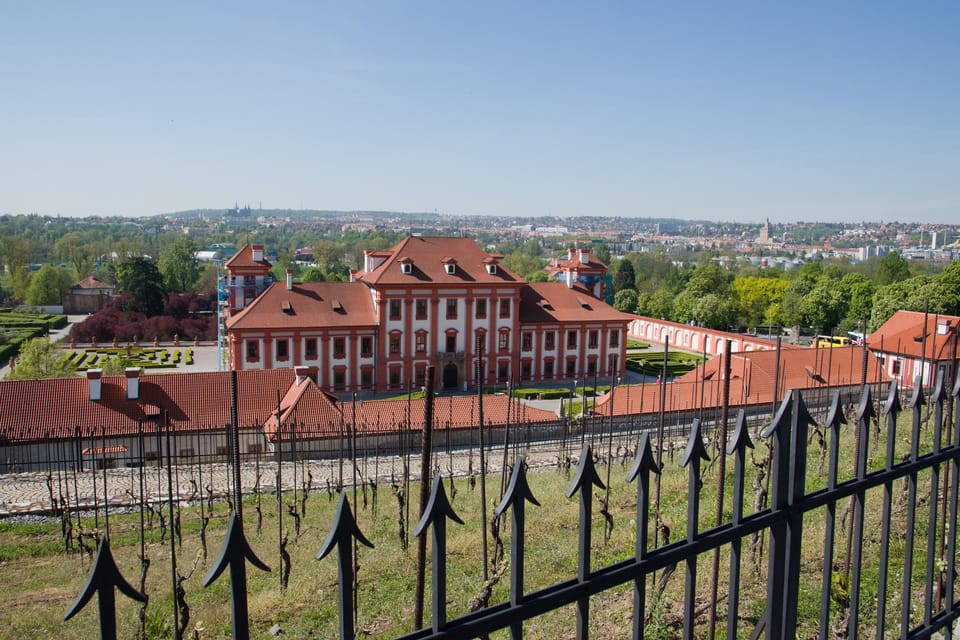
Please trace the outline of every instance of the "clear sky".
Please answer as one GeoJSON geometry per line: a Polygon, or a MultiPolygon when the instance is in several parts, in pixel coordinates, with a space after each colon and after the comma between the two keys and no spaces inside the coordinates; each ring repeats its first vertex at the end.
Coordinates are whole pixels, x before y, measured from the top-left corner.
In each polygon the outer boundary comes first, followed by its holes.
{"type": "Polygon", "coordinates": [[[960,223],[960,2],[467,2],[385,2],[0,2],[0,213],[147,215],[193,208],[226,208],[235,202],[268,208],[365,209],[508,215],[611,215],[757,221],[909,220],[960,223]]]}

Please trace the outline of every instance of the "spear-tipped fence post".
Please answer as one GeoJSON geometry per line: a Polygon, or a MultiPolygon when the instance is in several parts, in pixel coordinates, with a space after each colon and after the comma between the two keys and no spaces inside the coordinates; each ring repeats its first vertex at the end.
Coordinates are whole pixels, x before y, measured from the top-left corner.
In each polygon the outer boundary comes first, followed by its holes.
{"type": "MultiPolygon", "coordinates": [[[[605,486],[600,479],[595,467],[592,451],[589,443],[585,443],[580,454],[580,461],[575,475],[566,493],[566,498],[571,498],[578,492],[580,493],[579,510],[578,563],[578,580],[583,583],[589,579],[591,571],[592,495],[592,485],[601,489],[605,486]]],[[[588,636],[589,608],[589,596],[585,596],[578,599],[577,606],[577,629],[576,636],[578,640],[585,640],[588,636]]]]}
{"type": "MultiPolygon", "coordinates": [[[[735,455],[735,462],[732,511],[732,527],[740,526],[743,514],[743,503],[746,462],[746,450],[754,446],[749,435],[745,411],[741,408],[737,415],[733,437],[726,451],[727,455],[735,455]]],[[[727,638],[736,638],[739,602],[739,592],[741,557],[741,538],[737,537],[731,543],[727,623],[727,638]]]]}
{"type": "Polygon", "coordinates": [[[432,585],[433,589],[432,604],[432,627],[435,632],[441,632],[446,626],[446,517],[460,524],[465,524],[454,511],[447,498],[440,473],[436,473],[432,489],[424,514],[414,530],[413,535],[417,537],[424,535],[428,526],[433,525],[432,548],[432,585]]]}
{"type": "MultiPolygon", "coordinates": [[[[524,528],[525,502],[529,501],[536,506],[541,506],[533,495],[526,480],[526,470],[522,456],[517,456],[509,484],[501,501],[494,510],[494,517],[500,517],[511,506],[511,543],[510,554],[511,560],[510,573],[510,598],[511,606],[517,607],[523,600],[524,542],[524,528]]],[[[520,640],[522,636],[522,621],[511,622],[510,629],[511,640],[520,640]]]]}
{"type": "Polygon", "coordinates": [[[770,527],[771,537],[769,560],[766,622],[768,626],[767,635],[769,640],[795,638],[795,613],[798,596],[802,523],[802,512],[792,507],[802,499],[805,483],[807,427],[812,421],[798,390],[794,389],[784,399],[772,423],[761,435],[765,438],[773,438],[773,474],[771,512],[782,516],[770,527]]]}
{"type": "Polygon", "coordinates": [[[258,558],[249,545],[244,534],[242,521],[238,512],[234,510],[231,514],[230,521],[220,556],[211,568],[202,584],[207,587],[214,583],[228,566],[230,571],[232,616],[232,639],[237,640],[247,640],[249,636],[249,624],[247,606],[246,562],[248,561],[261,570],[269,572],[270,568],[258,558]]]}
{"type": "MultiPolygon", "coordinates": [[[[917,472],[912,472],[907,476],[908,490],[904,555],[901,608],[901,637],[907,637],[911,626],[912,578],[914,549],[917,482],[917,472]]],[[[911,446],[909,461],[914,464],[919,459],[919,447],[921,420],[921,413],[924,402],[924,398],[922,386],[922,378],[918,376],[914,383],[913,393],[908,404],[908,408],[912,413],[911,446]]]]}
{"type": "MultiPolygon", "coordinates": [[[[931,467],[931,486],[929,498],[929,514],[927,534],[927,562],[925,580],[924,607],[924,624],[930,625],[935,607],[933,583],[935,576],[935,571],[939,573],[936,560],[937,540],[937,516],[938,518],[941,465],[937,463],[931,467]]],[[[943,369],[938,369],[931,398],[934,404],[934,431],[932,452],[934,456],[941,452],[942,444],[942,430],[944,402],[946,395],[944,387],[944,373],[943,369]]]]}
{"type": "MultiPolygon", "coordinates": [[[[824,549],[824,556],[821,595],[820,628],[820,636],[826,638],[832,632],[830,620],[830,614],[834,548],[835,542],[836,500],[828,502],[825,520],[824,549]]],[[[830,431],[829,450],[828,490],[833,491],[836,487],[838,474],[839,452],[839,442],[841,425],[848,423],[844,415],[839,389],[834,392],[825,425],[830,431]]]]}
{"type": "Polygon", "coordinates": [[[366,538],[357,525],[348,502],[345,489],[341,489],[339,501],[333,526],[326,540],[316,555],[316,560],[321,560],[336,546],[338,551],[338,593],[340,620],[340,640],[353,640],[355,636],[353,597],[354,573],[353,549],[355,540],[370,548],[374,548],[373,544],[366,538]]]}
{"type": "MultiPolygon", "coordinates": [[[[700,469],[702,461],[709,461],[709,457],[702,439],[701,430],[701,422],[699,418],[694,418],[688,443],[680,467],[689,469],[687,507],[687,542],[692,543],[696,540],[698,527],[700,494],[700,469]]],[[[686,561],[684,609],[684,638],[690,639],[694,638],[694,626],[695,616],[697,556],[692,554],[686,561]]]]}
{"type": "MultiPolygon", "coordinates": [[[[949,508],[949,534],[947,540],[947,558],[956,558],[956,546],[958,511],[958,501],[960,501],[960,466],[955,460],[951,465],[949,508]]],[[[960,376],[958,376],[954,383],[951,395],[953,407],[953,428],[951,445],[956,449],[960,449],[960,398],[960,376]]],[[[952,561],[947,563],[945,582],[945,595],[946,611],[948,615],[953,613],[956,572],[956,564],[952,561]]]]}
{"type": "MultiPolygon", "coordinates": [[[[877,637],[882,639],[886,634],[886,612],[888,581],[888,564],[893,484],[892,480],[884,483],[881,529],[880,566],[879,570],[877,600],[877,637]]],[[[893,380],[890,384],[887,398],[883,405],[883,412],[886,417],[887,425],[885,467],[885,471],[891,471],[895,463],[895,450],[897,418],[902,409],[897,381],[893,380]]]]}
{"type": "MultiPolygon", "coordinates": [[[[637,481],[637,499],[635,555],[636,562],[639,563],[645,558],[648,540],[650,497],[650,473],[659,474],[660,470],[654,457],[647,432],[643,432],[637,447],[634,462],[627,476],[627,482],[637,481]]],[[[634,580],[633,640],[642,640],[644,633],[646,575],[634,580]]]]}
{"type": "Polygon", "coordinates": [[[128,597],[139,602],[146,602],[146,596],[134,588],[122,575],[117,567],[111,551],[108,537],[105,535],[100,538],[97,555],[87,583],[64,616],[65,622],[82,610],[94,595],[98,595],[98,605],[101,640],[113,640],[117,637],[115,588],[128,597]]]}
{"type": "MultiPolygon", "coordinates": [[[[861,568],[865,506],[865,489],[860,489],[854,494],[853,533],[853,557],[850,594],[850,629],[858,628],[859,619],[861,568]]],[[[856,454],[856,480],[861,481],[866,477],[867,458],[869,449],[870,420],[876,416],[873,404],[871,391],[869,385],[864,384],[861,398],[857,413],[857,428],[859,432],[858,447],[856,454]]]]}

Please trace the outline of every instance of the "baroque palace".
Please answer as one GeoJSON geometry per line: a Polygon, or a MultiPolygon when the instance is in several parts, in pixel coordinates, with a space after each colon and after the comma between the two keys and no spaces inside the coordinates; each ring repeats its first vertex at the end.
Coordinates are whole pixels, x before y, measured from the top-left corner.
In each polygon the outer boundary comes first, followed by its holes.
{"type": "Polygon", "coordinates": [[[410,236],[388,251],[365,252],[363,269],[351,272],[351,282],[295,283],[289,270],[285,282],[270,283],[262,245],[247,245],[225,263],[230,294],[228,324],[230,368],[237,370],[307,367],[319,388],[336,392],[401,390],[424,384],[427,365],[436,365],[438,388],[464,390],[482,385],[514,383],[553,383],[623,375],[627,325],[633,317],[617,311],[602,301],[604,266],[585,248],[570,249],[566,259],[555,260],[549,269],[554,282],[528,283],[503,265],[501,255],[489,253],[467,238],[410,236]]]}

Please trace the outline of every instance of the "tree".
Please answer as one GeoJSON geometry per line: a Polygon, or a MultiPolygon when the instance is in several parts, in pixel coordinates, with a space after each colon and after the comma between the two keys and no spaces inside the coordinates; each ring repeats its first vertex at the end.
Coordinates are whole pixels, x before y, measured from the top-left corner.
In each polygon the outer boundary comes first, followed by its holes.
{"type": "Polygon", "coordinates": [[[593,250],[594,257],[600,262],[606,265],[609,265],[611,260],[611,252],[605,243],[598,243],[593,250]]]}
{"type": "Polygon", "coordinates": [[[788,283],[778,278],[749,277],[735,279],[732,286],[736,301],[737,312],[740,320],[747,326],[755,327],[767,323],[771,315],[769,311],[772,306],[776,305],[778,310],[782,304],[788,283]]]}
{"type": "Polygon", "coordinates": [[[632,263],[627,260],[621,260],[618,265],[616,272],[613,277],[612,283],[613,289],[615,293],[628,289],[635,291],[636,274],[632,263]]]}
{"type": "Polygon", "coordinates": [[[815,327],[820,333],[829,334],[835,329],[846,315],[847,309],[847,304],[842,292],[834,280],[823,276],[810,292],[801,299],[800,310],[804,325],[815,327]]]}
{"type": "Polygon", "coordinates": [[[93,257],[89,243],[84,241],[83,237],[78,232],[70,232],[58,239],[53,246],[53,253],[59,261],[69,264],[74,270],[78,278],[82,279],[91,273],[93,266],[93,257]]]}
{"type": "Polygon", "coordinates": [[[705,262],[700,264],[694,269],[688,282],[682,293],[676,298],[674,320],[681,322],[696,321],[698,325],[714,328],[726,328],[735,318],[736,313],[734,305],[730,300],[732,296],[730,283],[733,275],[711,262],[705,262]],[[703,299],[709,295],[713,296],[717,299],[730,303],[730,307],[733,311],[733,318],[727,319],[726,306],[719,316],[711,312],[709,315],[713,318],[721,318],[725,321],[722,325],[704,325],[701,317],[696,311],[703,299]]]}
{"type": "Polygon", "coordinates": [[[874,282],[876,286],[883,286],[908,279],[910,276],[910,270],[907,261],[898,253],[894,251],[882,258],[878,264],[876,272],[874,276],[874,282]]]}
{"type": "Polygon", "coordinates": [[[8,380],[19,380],[49,378],[62,378],[69,377],[75,374],[75,368],[65,359],[62,351],[54,345],[49,342],[47,338],[43,337],[27,341],[22,345],[13,370],[7,377],[8,380]]]}
{"type": "Polygon", "coordinates": [[[692,310],[698,326],[716,329],[726,330],[736,320],[736,308],[730,297],[710,293],[703,296],[697,300],[692,310]]]}
{"type": "Polygon", "coordinates": [[[200,267],[196,257],[197,247],[190,237],[183,234],[161,252],[158,265],[167,291],[183,293],[191,289],[200,276],[200,267]]]}
{"type": "Polygon", "coordinates": [[[842,278],[839,286],[847,302],[847,317],[856,324],[865,318],[869,318],[871,314],[873,298],[875,293],[875,287],[866,277],[858,273],[849,273],[842,278]]]}
{"type": "Polygon", "coordinates": [[[637,293],[634,289],[627,288],[616,292],[614,298],[613,307],[619,311],[630,313],[635,313],[637,308],[638,298],[637,293]]]}
{"type": "Polygon", "coordinates": [[[130,256],[121,260],[117,265],[117,285],[120,292],[129,292],[132,297],[132,307],[149,317],[162,313],[165,293],[163,285],[163,278],[156,264],[151,259],[140,256],[130,256]]]}
{"type": "Polygon", "coordinates": [[[307,267],[302,274],[302,282],[324,282],[326,279],[322,270],[318,267],[307,267]]]}
{"type": "Polygon", "coordinates": [[[216,290],[218,283],[218,269],[216,265],[207,262],[203,267],[199,278],[195,283],[193,289],[198,293],[208,293],[216,290]]]}
{"type": "Polygon", "coordinates": [[[68,293],[73,283],[73,277],[66,269],[45,265],[30,278],[30,282],[26,292],[25,301],[27,305],[62,305],[63,296],[68,293]]]}

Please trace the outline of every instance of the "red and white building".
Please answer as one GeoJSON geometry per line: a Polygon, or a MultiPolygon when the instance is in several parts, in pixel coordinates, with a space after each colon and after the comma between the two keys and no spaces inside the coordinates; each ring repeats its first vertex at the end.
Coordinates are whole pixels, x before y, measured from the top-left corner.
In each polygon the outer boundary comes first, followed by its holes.
{"type": "Polygon", "coordinates": [[[899,310],[876,331],[867,337],[866,345],[880,359],[887,374],[898,381],[902,387],[913,387],[917,378],[922,378],[923,387],[933,386],[937,370],[947,373],[958,355],[958,340],[960,329],[960,317],[948,315],[926,314],[919,312],[899,310]]]}
{"type": "MultiPolygon", "coordinates": [[[[400,390],[424,384],[427,365],[436,365],[438,388],[467,389],[479,384],[552,382],[623,375],[626,331],[631,316],[616,311],[571,277],[566,282],[528,283],[505,267],[500,255],[487,253],[468,238],[408,237],[388,251],[366,252],[363,269],[352,273],[350,283],[294,283],[289,273],[286,282],[272,284],[257,297],[232,303],[228,322],[231,369],[250,369],[316,365],[319,387],[337,392],[400,390]]],[[[265,277],[270,265],[258,262],[248,246],[226,263],[232,282],[258,267],[265,277]],[[237,259],[249,253],[250,259],[237,259]]]]}

